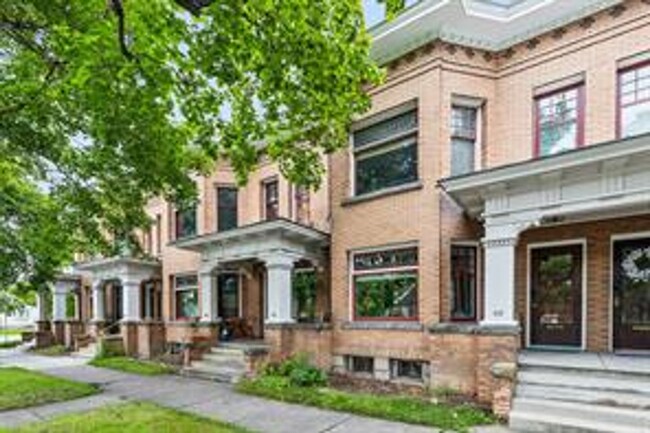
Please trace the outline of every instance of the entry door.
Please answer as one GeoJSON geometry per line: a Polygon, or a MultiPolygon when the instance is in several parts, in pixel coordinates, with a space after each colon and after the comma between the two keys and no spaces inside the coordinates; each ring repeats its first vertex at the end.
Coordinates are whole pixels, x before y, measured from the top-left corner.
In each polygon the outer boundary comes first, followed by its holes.
{"type": "Polygon", "coordinates": [[[239,318],[239,274],[235,273],[220,273],[217,278],[218,298],[218,314],[222,319],[239,318]]]}
{"type": "Polygon", "coordinates": [[[650,350],[650,238],[632,240],[618,241],[614,243],[613,272],[614,308],[614,349],[650,350]]]}
{"type": "Polygon", "coordinates": [[[533,249],[531,253],[530,334],[530,345],[571,347],[580,348],[582,341],[582,245],[571,245],[533,249]]]}

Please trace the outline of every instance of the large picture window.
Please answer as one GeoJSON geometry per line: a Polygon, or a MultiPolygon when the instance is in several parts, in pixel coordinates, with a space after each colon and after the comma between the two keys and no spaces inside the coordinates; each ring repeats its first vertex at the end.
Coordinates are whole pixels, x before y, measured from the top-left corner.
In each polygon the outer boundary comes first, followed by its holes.
{"type": "Polygon", "coordinates": [[[196,207],[192,206],[184,209],[178,210],[175,213],[175,231],[176,239],[179,239],[191,236],[196,235],[197,231],[197,212],[196,207]]]}
{"type": "Polygon", "coordinates": [[[385,320],[390,319],[413,320],[417,318],[418,255],[416,246],[396,249],[358,253],[353,254],[352,261],[354,304],[354,315],[356,320],[385,320]]]}
{"type": "Polygon", "coordinates": [[[176,317],[179,320],[185,320],[199,317],[198,306],[198,279],[196,275],[178,275],[173,278],[174,282],[174,293],[176,317]]]}
{"type": "Polygon", "coordinates": [[[574,149],[583,144],[584,116],[583,111],[584,89],[583,84],[542,96],[536,98],[536,156],[547,156],[574,149]]]}
{"type": "Polygon", "coordinates": [[[413,108],[407,111],[353,132],[353,138],[355,195],[361,195],[415,181],[418,179],[417,133],[418,123],[417,109],[413,108]]]}
{"type": "Polygon", "coordinates": [[[238,224],[238,191],[236,187],[217,187],[217,231],[224,231],[236,228],[238,224]]]}
{"type": "Polygon", "coordinates": [[[619,106],[620,114],[619,126],[620,134],[623,138],[642,134],[646,133],[650,133],[650,62],[649,62],[623,70],[619,74],[619,106]]]}
{"type": "Polygon", "coordinates": [[[452,245],[451,250],[451,319],[457,321],[471,321],[476,320],[477,254],[477,247],[472,245],[452,245]]]}

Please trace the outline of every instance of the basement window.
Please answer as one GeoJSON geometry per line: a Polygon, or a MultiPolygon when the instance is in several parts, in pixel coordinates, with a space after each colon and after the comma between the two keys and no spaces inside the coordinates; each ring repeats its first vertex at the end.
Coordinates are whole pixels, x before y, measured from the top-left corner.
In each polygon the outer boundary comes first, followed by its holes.
{"type": "Polygon", "coordinates": [[[420,382],[424,380],[424,362],[411,360],[392,359],[390,362],[391,376],[392,379],[413,381],[418,381],[420,382]]]}
{"type": "Polygon", "coordinates": [[[348,372],[359,374],[367,374],[372,375],[374,372],[374,358],[370,357],[362,356],[346,356],[346,368],[348,372]]]}

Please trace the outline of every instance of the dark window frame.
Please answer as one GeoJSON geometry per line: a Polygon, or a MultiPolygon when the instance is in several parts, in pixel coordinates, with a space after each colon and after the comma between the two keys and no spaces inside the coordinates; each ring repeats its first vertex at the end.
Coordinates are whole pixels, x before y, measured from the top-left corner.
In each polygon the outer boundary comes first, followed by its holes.
{"type": "Polygon", "coordinates": [[[267,221],[280,218],[280,190],[279,179],[275,176],[270,178],[269,178],[262,181],[262,204],[263,220],[267,221]],[[273,185],[275,186],[275,196],[274,200],[269,200],[269,187],[273,185]]]}
{"type": "Polygon", "coordinates": [[[460,175],[474,172],[480,169],[482,165],[482,122],[482,116],[483,109],[481,104],[470,105],[459,103],[452,103],[451,108],[450,135],[450,149],[449,168],[451,176],[460,175]],[[462,172],[454,172],[454,143],[457,141],[471,142],[472,146],[472,166],[470,171],[462,172]],[[461,110],[473,112],[473,124],[471,130],[458,128],[456,124],[456,113],[461,110]]]}
{"type": "Polygon", "coordinates": [[[193,206],[185,209],[177,209],[174,211],[175,227],[174,233],[175,235],[175,239],[181,239],[197,235],[198,233],[198,206],[193,206]],[[194,220],[193,229],[187,233],[183,231],[184,225],[183,219],[186,217],[186,213],[190,213],[191,211],[194,215],[193,216],[194,220]]]}
{"type": "Polygon", "coordinates": [[[307,225],[311,222],[311,191],[307,187],[300,185],[295,185],[293,188],[293,197],[294,217],[296,222],[307,225]]]}
{"type": "Polygon", "coordinates": [[[238,202],[239,198],[239,190],[235,185],[220,184],[215,186],[216,216],[216,231],[219,232],[231,230],[237,228],[239,225],[239,206],[238,202]],[[224,205],[221,195],[224,191],[234,192],[234,204],[231,206],[224,205]],[[222,211],[228,211],[232,212],[231,216],[234,215],[234,225],[230,227],[226,227],[223,225],[225,220],[222,215],[222,211]]]}
{"type": "MultiPolygon", "coordinates": [[[[623,134],[623,110],[628,107],[650,102],[650,98],[639,100],[637,100],[633,103],[623,105],[622,79],[623,75],[629,72],[638,70],[650,67],[650,59],[646,59],[628,66],[623,67],[617,70],[616,91],[617,98],[616,107],[616,134],[618,139],[627,138],[623,134]]],[[[638,92],[638,89],[634,90],[638,92]]],[[[632,137],[633,135],[628,136],[632,137]]]]}
{"type": "Polygon", "coordinates": [[[374,375],[375,367],[375,361],[373,357],[369,356],[347,355],[346,358],[346,370],[350,373],[357,375],[374,375]]]}
{"type": "Polygon", "coordinates": [[[419,248],[415,245],[409,246],[391,247],[362,251],[352,252],[350,256],[350,270],[351,276],[350,280],[351,290],[353,321],[359,321],[390,322],[415,322],[419,320],[419,293],[420,289],[419,260],[419,248]],[[398,275],[414,277],[416,284],[414,297],[413,314],[408,316],[366,316],[358,314],[357,307],[357,279],[369,275],[377,275],[381,276],[398,275]],[[390,267],[380,266],[360,270],[355,268],[355,257],[359,255],[376,254],[395,252],[399,252],[411,249],[415,251],[415,264],[399,264],[390,267]]]}
{"type": "Polygon", "coordinates": [[[423,382],[425,378],[425,361],[420,360],[402,359],[390,359],[389,363],[390,365],[390,376],[392,380],[403,381],[414,381],[423,382]],[[418,374],[414,375],[406,374],[404,370],[408,370],[405,366],[414,366],[418,374]]]}
{"type": "Polygon", "coordinates": [[[175,320],[180,321],[188,321],[200,318],[200,313],[199,309],[200,305],[199,296],[199,285],[198,276],[195,274],[177,274],[172,276],[174,307],[175,320]],[[179,294],[184,292],[194,292],[196,299],[196,306],[197,312],[195,316],[188,316],[181,314],[180,309],[179,294]],[[194,284],[188,284],[179,287],[178,283],[181,278],[194,278],[194,284]]]}
{"type": "Polygon", "coordinates": [[[479,251],[478,244],[472,243],[452,243],[450,250],[450,303],[449,301],[450,308],[449,315],[451,322],[474,322],[478,319],[478,314],[479,268],[479,251]],[[455,303],[457,299],[457,292],[460,288],[455,287],[456,277],[456,272],[463,272],[461,271],[455,271],[454,254],[454,249],[473,250],[473,268],[469,271],[473,280],[473,293],[470,298],[473,305],[472,309],[474,313],[470,316],[459,316],[455,315],[456,308],[455,303]]]}
{"type": "Polygon", "coordinates": [[[534,96],[533,102],[534,144],[533,154],[535,158],[550,156],[553,154],[543,155],[541,152],[541,135],[542,129],[541,124],[540,105],[541,101],[555,96],[575,90],[577,91],[576,118],[576,135],[573,149],[577,149],[584,146],[585,126],[586,96],[585,85],[584,80],[580,82],[539,94],[534,96]]]}
{"type": "Polygon", "coordinates": [[[352,188],[351,195],[357,197],[378,193],[387,190],[416,182],[420,179],[419,137],[419,110],[416,101],[411,101],[402,106],[390,109],[371,118],[367,125],[353,129],[350,137],[351,145],[351,164],[352,188]],[[388,156],[402,158],[408,153],[411,157],[411,164],[408,168],[410,174],[397,182],[393,181],[385,185],[374,186],[361,190],[360,185],[360,167],[364,161],[375,159],[388,156]],[[382,131],[383,135],[373,136],[372,132],[382,131]],[[380,129],[385,126],[384,131],[380,129]],[[400,151],[405,153],[400,155],[400,151]]]}

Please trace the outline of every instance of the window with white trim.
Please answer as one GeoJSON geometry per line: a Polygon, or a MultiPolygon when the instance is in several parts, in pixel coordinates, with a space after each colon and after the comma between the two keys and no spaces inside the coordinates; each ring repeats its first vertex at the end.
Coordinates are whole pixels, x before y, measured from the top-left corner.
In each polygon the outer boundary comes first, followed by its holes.
{"type": "Polygon", "coordinates": [[[479,131],[480,117],[480,108],[476,106],[453,105],[451,116],[451,163],[450,174],[453,176],[460,175],[472,172],[480,168],[480,159],[481,155],[479,131]]]}
{"type": "Polygon", "coordinates": [[[407,247],[367,252],[352,253],[352,286],[354,300],[353,305],[355,320],[417,320],[418,272],[418,254],[417,247],[407,247]]]}
{"type": "Polygon", "coordinates": [[[177,275],[173,277],[174,287],[174,294],[176,318],[178,320],[185,320],[199,317],[198,304],[198,276],[193,274],[191,275],[177,275]]]}
{"type": "Polygon", "coordinates": [[[646,133],[650,133],[650,62],[645,62],[641,64],[619,71],[619,98],[620,120],[620,134],[622,138],[629,137],[646,133]]]}
{"type": "Polygon", "coordinates": [[[354,195],[362,195],[413,182],[418,179],[418,156],[417,151],[418,113],[417,108],[411,108],[405,111],[356,130],[352,133],[352,146],[354,162],[354,195]]]}

